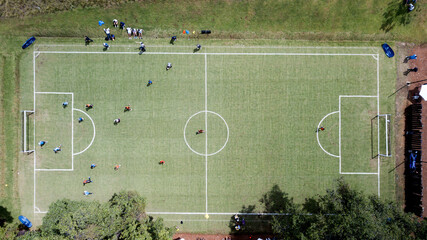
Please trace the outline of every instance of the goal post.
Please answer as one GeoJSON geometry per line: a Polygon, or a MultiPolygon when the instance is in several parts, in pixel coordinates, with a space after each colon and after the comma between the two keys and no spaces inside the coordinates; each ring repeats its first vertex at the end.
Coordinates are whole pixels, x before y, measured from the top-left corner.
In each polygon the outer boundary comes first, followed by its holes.
{"type": "Polygon", "coordinates": [[[34,111],[32,110],[25,110],[20,112],[22,112],[22,152],[25,153],[29,154],[35,151],[35,148],[34,143],[32,147],[29,140],[31,140],[29,132],[30,126],[31,125],[29,119],[32,114],[34,114],[34,111]]]}
{"type": "Polygon", "coordinates": [[[372,158],[379,156],[388,157],[392,157],[391,150],[391,114],[381,114],[377,115],[371,119],[371,150],[372,158]]]}

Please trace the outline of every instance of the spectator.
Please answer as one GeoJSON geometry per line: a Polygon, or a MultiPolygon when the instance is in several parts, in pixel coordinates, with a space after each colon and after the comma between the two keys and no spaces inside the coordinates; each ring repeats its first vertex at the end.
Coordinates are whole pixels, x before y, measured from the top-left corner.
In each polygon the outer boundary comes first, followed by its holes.
{"type": "Polygon", "coordinates": [[[146,50],[145,45],[142,41],[140,44],[139,50],[142,52],[145,52],[146,50]]]}
{"type": "Polygon", "coordinates": [[[109,47],[110,46],[106,43],[103,43],[104,49],[105,50],[107,50],[109,47]]]}
{"type": "Polygon", "coordinates": [[[405,57],[404,63],[406,63],[410,60],[416,60],[417,59],[417,55],[415,54],[408,56],[405,57]]]}
{"type": "Polygon", "coordinates": [[[104,30],[105,34],[107,35],[106,39],[107,41],[111,39],[110,30],[109,28],[105,29],[104,30]]]}
{"type": "Polygon", "coordinates": [[[132,36],[135,38],[133,39],[137,39],[137,29],[134,28],[132,31],[132,36]]]}
{"type": "Polygon", "coordinates": [[[126,29],[129,39],[131,39],[132,31],[133,30],[129,27],[127,28],[126,29]]]}
{"type": "Polygon", "coordinates": [[[145,30],[141,29],[138,29],[138,35],[139,39],[142,39],[142,32],[145,30]]]}
{"type": "Polygon", "coordinates": [[[118,26],[118,21],[119,20],[115,19],[113,21],[113,25],[116,29],[118,26]]]}
{"type": "Polygon", "coordinates": [[[413,11],[415,7],[414,6],[411,2],[408,6],[408,12],[409,12],[413,11]]]}
{"type": "Polygon", "coordinates": [[[124,30],[123,29],[125,28],[125,23],[124,22],[120,22],[120,29],[124,30]]]}
{"type": "Polygon", "coordinates": [[[177,38],[176,36],[172,36],[170,41],[170,45],[171,43],[173,45],[177,38]]]}
{"type": "Polygon", "coordinates": [[[113,33],[111,36],[111,40],[114,41],[115,41],[115,35],[113,33]]]}

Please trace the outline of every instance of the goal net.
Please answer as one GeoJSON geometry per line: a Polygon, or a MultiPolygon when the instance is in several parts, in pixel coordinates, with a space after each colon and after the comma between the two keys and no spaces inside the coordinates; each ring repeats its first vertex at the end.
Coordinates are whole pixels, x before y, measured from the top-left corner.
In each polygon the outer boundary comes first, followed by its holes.
{"type": "Polygon", "coordinates": [[[371,119],[371,154],[372,158],[379,156],[390,157],[392,156],[391,151],[391,133],[390,135],[391,129],[391,114],[380,114],[382,115],[377,115],[371,119]]]}
{"type": "Polygon", "coordinates": [[[22,152],[30,154],[29,153],[35,152],[34,151],[35,147],[34,144],[31,144],[33,137],[29,132],[31,124],[30,123],[30,118],[34,113],[34,111],[29,110],[26,110],[22,111],[22,152]]]}

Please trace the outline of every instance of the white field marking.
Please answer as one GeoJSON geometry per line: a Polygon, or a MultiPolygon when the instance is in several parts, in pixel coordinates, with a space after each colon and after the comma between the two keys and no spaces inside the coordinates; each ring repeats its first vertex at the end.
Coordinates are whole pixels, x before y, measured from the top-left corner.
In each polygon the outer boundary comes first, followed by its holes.
{"type": "Polygon", "coordinates": [[[35,57],[36,59],[40,54],[40,53],[39,51],[35,57]]]}
{"type": "Polygon", "coordinates": [[[207,113],[208,115],[207,106],[207,56],[205,53],[204,57],[205,63],[205,200],[206,198],[205,205],[205,209],[207,215],[208,209],[208,181],[208,135],[208,126],[207,113]]]}
{"type": "Polygon", "coordinates": [[[95,139],[96,133],[95,125],[93,119],[85,112],[79,109],[73,108],[73,110],[78,111],[83,113],[88,117],[91,122],[93,126],[93,136],[91,141],[89,145],[83,150],[77,153],[73,153],[73,155],[78,155],[84,152],[88,149],[90,148],[93,143],[95,139]]]}
{"type": "MultiPolygon", "coordinates": [[[[365,54],[367,53],[362,54],[340,53],[209,53],[177,52],[144,52],[144,55],[193,55],[197,54],[202,55],[202,54],[211,55],[235,55],[240,56],[238,55],[245,56],[249,55],[260,56],[372,56],[372,54],[365,54]]],[[[138,54],[139,56],[139,52],[107,52],[109,51],[101,52],[95,52],[73,51],[39,51],[40,53],[53,54],[138,54]]]]}
{"type": "Polygon", "coordinates": [[[342,98],[340,97],[345,98],[376,98],[379,96],[375,95],[341,95],[338,97],[342,98]]]}
{"type": "Polygon", "coordinates": [[[214,114],[216,115],[222,119],[226,126],[227,130],[227,137],[225,142],[223,146],[217,151],[213,153],[207,154],[200,153],[191,148],[191,147],[187,141],[185,131],[186,133],[186,128],[190,120],[195,116],[206,111],[202,110],[190,116],[186,123],[184,127],[184,140],[188,148],[193,152],[198,155],[203,156],[212,156],[218,153],[224,149],[228,142],[229,138],[229,128],[227,123],[223,117],[217,113],[212,111],[208,111],[206,112],[214,114]]]}
{"type": "MultiPolygon", "coordinates": [[[[230,212],[226,212],[222,213],[214,212],[213,213],[211,212],[205,213],[207,212],[147,212],[147,214],[152,215],[150,214],[159,215],[206,215],[204,214],[213,215],[230,215],[230,216],[238,214],[239,215],[243,215],[262,216],[279,216],[294,215],[291,213],[250,213],[230,212]]],[[[309,213],[307,214],[301,214],[304,215],[313,215],[309,213]]]]}
{"type": "MultiPolygon", "coordinates": [[[[379,128],[381,127],[378,127],[378,137],[377,135],[378,141],[378,150],[377,163],[378,171],[377,169],[378,175],[378,197],[380,197],[380,130],[379,128]]],[[[378,53],[376,57],[377,63],[377,115],[381,114],[380,113],[379,92],[379,55],[378,53]]],[[[379,117],[378,120],[378,126],[380,126],[379,121],[379,117]]]]}
{"type": "Polygon", "coordinates": [[[376,60],[378,61],[378,54],[373,54],[372,57],[376,60]]]}
{"type": "Polygon", "coordinates": [[[340,156],[335,155],[326,151],[321,144],[319,138],[319,129],[321,125],[321,124],[325,118],[326,119],[329,116],[333,114],[340,112],[338,111],[334,111],[336,112],[327,113],[329,114],[325,115],[319,123],[317,127],[317,133],[316,131],[317,140],[318,144],[323,151],[327,154],[333,157],[340,158],[340,156]]]}
{"type": "Polygon", "coordinates": [[[64,95],[68,94],[69,95],[73,95],[73,93],[71,92],[35,92],[35,94],[53,94],[64,95]]]}
{"type": "Polygon", "coordinates": [[[71,156],[72,164],[71,168],[73,171],[74,167],[74,110],[74,94],[72,94],[72,100],[71,121],[71,126],[72,124],[71,131],[71,156]]]}
{"type": "Polygon", "coordinates": [[[35,169],[35,171],[56,171],[54,172],[59,171],[57,172],[64,171],[73,171],[73,169],[35,169]]]}
{"type": "MultiPolygon", "coordinates": [[[[34,151],[33,156],[34,154],[33,165],[33,184],[34,182],[33,191],[34,191],[33,196],[33,206],[34,212],[36,209],[36,170],[35,172],[36,166],[36,152],[38,151],[34,151]]],[[[36,78],[35,73],[36,75],[35,66],[35,53],[33,50],[33,98],[34,96],[33,103],[33,109],[36,115],[36,83],[35,85],[36,78]]],[[[36,116],[34,116],[33,125],[33,132],[34,136],[33,139],[34,149],[36,149],[36,131],[35,133],[36,125],[36,116]]]]}
{"type": "Polygon", "coordinates": [[[34,207],[34,211],[37,212],[41,212],[41,211],[38,207],[34,207]]]}
{"type": "Polygon", "coordinates": [[[375,172],[342,172],[339,174],[354,175],[376,175],[379,173],[375,172]]]}
{"type": "Polygon", "coordinates": [[[338,109],[339,115],[339,174],[341,174],[341,97],[339,97],[339,111],[338,109]]]}
{"type": "MultiPolygon", "coordinates": [[[[378,47],[367,47],[347,46],[349,47],[343,46],[247,46],[241,45],[229,46],[225,46],[217,45],[215,46],[202,46],[205,48],[241,48],[258,49],[256,48],[265,49],[271,48],[280,49],[286,49],[290,48],[297,49],[305,49],[303,48],[312,49],[378,49],[378,47]]],[[[59,47],[99,47],[98,45],[89,45],[87,46],[83,44],[39,44],[36,46],[59,47]]],[[[192,45],[183,45],[185,46],[179,45],[148,45],[151,47],[174,48],[194,48],[194,46],[192,45]]],[[[113,46],[122,47],[137,47],[139,46],[133,45],[115,45],[113,46]]]]}

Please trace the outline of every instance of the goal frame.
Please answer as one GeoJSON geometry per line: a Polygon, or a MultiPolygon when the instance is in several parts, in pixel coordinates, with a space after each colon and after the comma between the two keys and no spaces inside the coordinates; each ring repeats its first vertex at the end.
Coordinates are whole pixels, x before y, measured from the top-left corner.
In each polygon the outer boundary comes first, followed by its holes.
{"type": "Polygon", "coordinates": [[[33,110],[23,110],[22,112],[21,110],[22,116],[22,152],[28,154],[30,154],[35,151],[35,146],[31,149],[28,142],[27,141],[28,131],[27,127],[28,123],[28,117],[36,112],[33,110]]]}
{"type": "MultiPolygon", "coordinates": [[[[391,157],[393,156],[391,152],[391,133],[390,135],[391,127],[391,114],[380,114],[378,115],[377,115],[371,119],[371,146],[372,158],[375,158],[379,156],[386,157],[391,157]],[[384,118],[385,124],[384,123],[385,130],[384,128],[385,138],[385,152],[381,152],[381,147],[377,145],[378,149],[376,154],[375,155],[373,134],[375,126],[376,125],[378,129],[377,128],[378,133],[381,132],[380,118],[384,118]]],[[[378,143],[381,145],[381,134],[378,134],[378,138],[380,138],[378,143]]]]}

